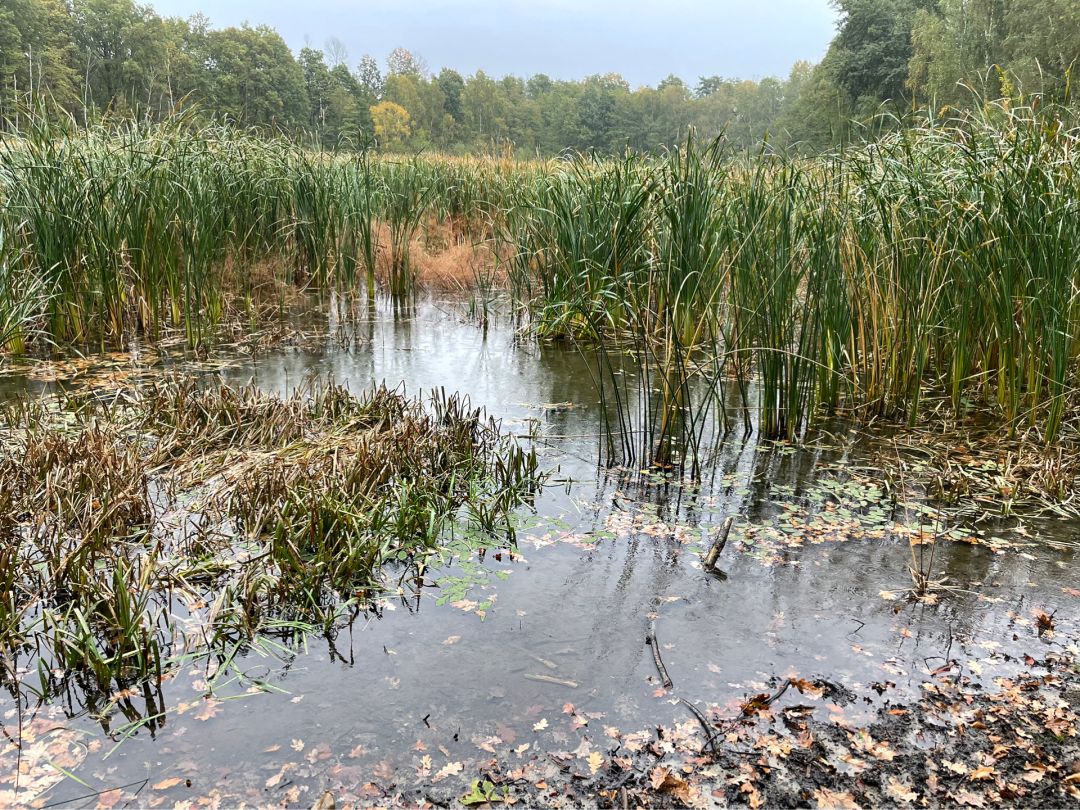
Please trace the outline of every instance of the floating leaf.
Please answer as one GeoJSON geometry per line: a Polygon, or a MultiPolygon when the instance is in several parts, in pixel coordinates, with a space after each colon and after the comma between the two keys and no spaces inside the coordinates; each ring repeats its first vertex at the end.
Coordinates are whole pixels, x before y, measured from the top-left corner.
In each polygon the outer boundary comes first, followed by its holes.
{"type": "Polygon", "coordinates": [[[603,757],[599,752],[593,751],[587,758],[587,762],[591,775],[596,775],[603,763],[603,757]]]}

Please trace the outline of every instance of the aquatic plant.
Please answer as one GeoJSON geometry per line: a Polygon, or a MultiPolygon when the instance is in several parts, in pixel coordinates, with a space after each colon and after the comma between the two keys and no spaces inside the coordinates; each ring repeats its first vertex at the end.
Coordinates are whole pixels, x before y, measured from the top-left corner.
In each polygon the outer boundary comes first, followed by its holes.
{"type": "MultiPolygon", "coordinates": [[[[956,418],[973,408],[995,413],[1011,432],[1034,427],[1051,443],[1063,430],[1080,347],[1077,133],[1048,105],[1036,110],[987,106],[980,114],[929,123],[813,160],[772,153],[731,154],[722,138],[704,145],[691,136],[670,154],[601,160],[581,157],[543,163],[416,157],[405,160],[306,149],[288,141],[184,121],[77,128],[34,120],[0,147],[3,308],[7,350],[22,351],[30,336],[58,342],[115,342],[183,327],[192,346],[206,341],[226,313],[251,312],[260,287],[293,284],[348,291],[363,282],[373,302],[379,280],[398,306],[409,303],[417,285],[411,254],[417,236],[484,243],[536,338],[575,342],[591,355],[606,424],[608,460],[691,466],[709,440],[753,421],[764,436],[798,439],[821,413],[842,410],[867,418],[918,419],[925,399],[946,396],[956,418]],[[737,404],[718,394],[729,378],[738,390],[737,404]]],[[[478,307],[487,313],[492,274],[480,273],[486,291],[478,307]]]]}
{"type": "Polygon", "coordinates": [[[513,512],[528,502],[542,480],[535,452],[502,435],[499,425],[461,397],[439,391],[425,401],[380,387],[359,398],[333,383],[306,385],[286,398],[271,396],[252,387],[205,387],[175,380],[111,402],[71,395],[58,403],[10,404],[0,436],[0,548],[0,646],[7,669],[0,676],[11,686],[20,667],[41,672],[35,690],[54,695],[70,677],[80,680],[85,691],[105,695],[157,677],[183,656],[232,656],[264,634],[320,629],[329,635],[382,589],[381,572],[427,558],[458,531],[498,544],[514,537],[513,512]]]}

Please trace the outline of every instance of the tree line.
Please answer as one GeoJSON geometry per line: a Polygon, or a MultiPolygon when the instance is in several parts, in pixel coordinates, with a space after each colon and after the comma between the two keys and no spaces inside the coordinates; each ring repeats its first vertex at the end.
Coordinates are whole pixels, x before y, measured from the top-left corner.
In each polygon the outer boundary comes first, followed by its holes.
{"type": "Polygon", "coordinates": [[[82,123],[110,116],[164,118],[185,109],[200,117],[312,137],[327,146],[373,142],[386,149],[553,155],[566,150],[617,152],[627,148],[651,152],[676,144],[690,126],[708,138],[723,132],[736,147],[752,148],[766,139],[782,147],[823,148],[876,127],[894,126],[910,118],[1003,98],[1069,101],[1069,72],[1080,55],[1080,0],[833,0],[838,14],[837,32],[821,63],[796,62],[787,76],[749,80],[706,75],[690,82],[673,75],[653,86],[632,88],[619,74],[594,75],[579,81],[556,80],[545,75],[492,77],[480,70],[467,77],[452,69],[429,70],[421,58],[399,46],[382,63],[368,54],[354,61],[339,40],[293,53],[279,33],[266,25],[214,28],[205,16],[164,17],[133,0],[4,0],[0,8],[0,120],[16,128],[29,110],[63,113],[82,123]]]}

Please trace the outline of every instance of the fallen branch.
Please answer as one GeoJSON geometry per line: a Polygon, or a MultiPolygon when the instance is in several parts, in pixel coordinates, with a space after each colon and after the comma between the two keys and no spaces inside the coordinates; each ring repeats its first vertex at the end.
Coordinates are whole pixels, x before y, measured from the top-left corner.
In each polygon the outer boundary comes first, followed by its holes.
{"type": "Polygon", "coordinates": [[[673,683],[660,656],[659,645],[656,638],[655,626],[655,622],[652,622],[645,642],[651,646],[655,665],[662,679],[664,689],[672,689],[673,683]]]}
{"type": "Polygon", "coordinates": [[[719,753],[715,744],[715,735],[712,731],[704,714],[693,704],[683,698],[678,699],[692,712],[704,731],[706,739],[706,746],[710,748],[714,756],[718,756],[719,753]]]}
{"type": "Polygon", "coordinates": [[[553,676],[542,674],[526,674],[524,677],[528,680],[564,686],[571,688],[578,688],[579,684],[571,680],[558,678],[553,676]]]}
{"type": "Polygon", "coordinates": [[[734,516],[728,516],[725,520],[720,533],[718,537],[710,549],[704,561],[704,570],[707,572],[712,572],[716,570],[716,563],[726,544],[734,520],[734,516]]]}

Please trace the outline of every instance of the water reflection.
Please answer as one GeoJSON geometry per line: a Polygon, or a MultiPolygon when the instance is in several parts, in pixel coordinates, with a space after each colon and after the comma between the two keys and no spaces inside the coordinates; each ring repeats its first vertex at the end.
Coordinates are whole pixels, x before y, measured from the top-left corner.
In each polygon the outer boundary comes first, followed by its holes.
{"type": "MultiPolygon", "coordinates": [[[[87,752],[78,772],[97,789],[174,771],[194,781],[196,792],[225,779],[263,791],[282,762],[318,751],[306,780],[316,786],[334,769],[351,768],[365,782],[376,767],[411,768],[420,750],[446,750],[449,758],[476,756],[478,739],[535,740],[534,727],[569,702],[629,731],[668,721],[681,711],[660,686],[645,636],[653,621],[678,695],[724,707],[781,676],[821,677],[853,688],[888,681],[887,700],[913,694],[925,673],[963,655],[979,657],[986,678],[1024,648],[1010,641],[1035,605],[1059,609],[1058,622],[1075,622],[1076,608],[1059,600],[1073,561],[1070,555],[1035,549],[1025,557],[967,544],[940,544],[935,567],[953,586],[935,606],[880,596],[907,587],[910,543],[884,520],[875,539],[817,544],[789,519],[843,501],[843,490],[822,490],[821,481],[860,462],[856,449],[825,437],[801,449],[757,444],[736,431],[718,449],[699,486],[679,485],[629,471],[597,466],[599,406],[586,355],[572,347],[523,343],[506,327],[476,329],[452,302],[426,301],[408,318],[383,311],[334,314],[328,340],[245,359],[211,372],[230,384],[254,380],[267,391],[287,393],[311,376],[331,377],[357,391],[381,383],[415,392],[440,388],[462,392],[510,425],[537,426],[571,491],[552,486],[537,501],[538,526],[523,533],[518,549],[491,549],[481,561],[463,561],[341,628],[334,637],[247,651],[242,677],[223,686],[214,702],[202,700],[209,672],[185,667],[158,689],[121,690],[106,705],[88,704],[73,693],[56,702],[63,723],[96,740],[99,728],[112,735],[108,744],[87,752]],[[708,577],[696,563],[714,529],[730,514],[744,527],[779,523],[795,541],[763,556],[732,541],[720,562],[727,578],[708,577]],[[431,580],[469,575],[476,580],[461,599],[443,605],[431,580]]],[[[23,692],[0,705],[8,734],[18,734],[11,718],[49,715],[23,692]]],[[[40,395],[56,385],[9,374],[0,395],[40,395]]],[[[730,416],[742,413],[743,393],[729,388],[720,391],[730,416]]],[[[68,779],[53,790],[51,801],[78,796],[86,789],[68,779]]]]}

